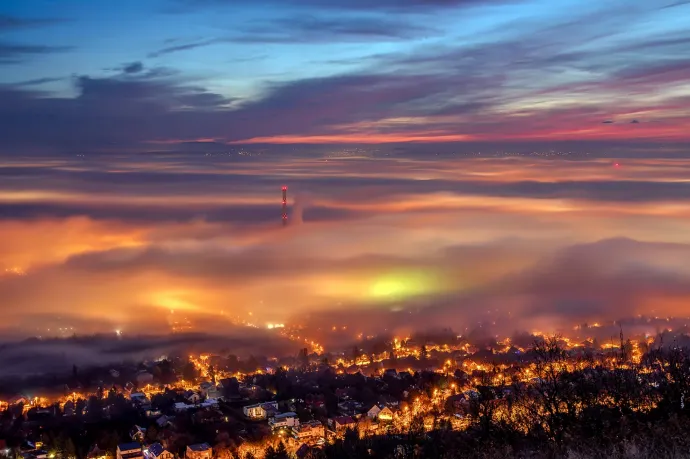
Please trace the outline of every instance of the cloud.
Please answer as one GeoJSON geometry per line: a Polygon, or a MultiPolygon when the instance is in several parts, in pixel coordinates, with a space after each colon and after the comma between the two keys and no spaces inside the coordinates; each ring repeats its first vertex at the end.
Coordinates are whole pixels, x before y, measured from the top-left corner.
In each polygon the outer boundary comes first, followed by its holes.
{"type": "MultiPolygon", "coordinates": [[[[287,1],[265,0],[259,0],[258,3],[267,7],[274,6],[284,7],[288,5],[294,8],[318,8],[351,11],[370,11],[422,12],[446,9],[463,8],[486,5],[487,0],[378,0],[374,2],[368,2],[364,0],[336,0],[332,1],[326,0],[291,0],[287,1]]],[[[191,9],[196,10],[200,8],[219,7],[231,5],[223,0],[173,0],[172,7],[174,12],[187,12],[191,9]]],[[[520,0],[490,0],[490,3],[495,5],[520,3],[520,0]]]]}
{"type": "Polygon", "coordinates": [[[339,41],[399,40],[425,36],[436,35],[440,33],[430,27],[418,25],[401,19],[377,18],[362,16],[332,17],[322,17],[310,15],[276,19],[269,22],[247,27],[241,28],[238,34],[232,34],[227,41],[247,43],[273,43],[278,44],[301,43],[327,43],[339,41]]]}
{"type": "Polygon", "coordinates": [[[0,31],[42,26],[49,25],[63,21],[59,19],[49,18],[22,18],[5,14],[0,14],[0,31]]]}
{"type": "MultiPolygon", "coordinates": [[[[349,72],[276,81],[258,81],[251,97],[207,89],[208,81],[193,81],[174,71],[144,70],[108,78],[83,75],[75,81],[77,98],[52,98],[38,92],[5,90],[2,95],[22,117],[10,117],[2,143],[8,148],[41,149],[68,151],[78,147],[73,139],[82,136],[80,145],[91,150],[146,149],[153,145],[173,145],[211,139],[219,145],[237,142],[265,144],[447,142],[594,140],[687,141],[687,109],[674,92],[687,78],[688,65],[679,49],[687,34],[682,31],[665,38],[652,33],[623,42],[613,38],[625,32],[640,10],[633,9],[620,16],[588,11],[573,18],[557,18],[547,26],[520,20],[504,32],[488,30],[484,39],[424,43],[373,56],[349,72]],[[645,118],[645,123],[634,127],[628,122],[605,127],[600,120],[645,118]],[[49,125],[31,122],[50,112],[63,121],[49,125]],[[639,53],[652,44],[659,51],[644,60],[639,53]],[[110,98],[106,92],[117,90],[119,96],[110,98]],[[653,57],[664,55],[677,56],[669,60],[653,57]],[[126,113],[121,112],[125,102],[129,108],[126,113]],[[589,43],[585,52],[578,46],[589,43]],[[582,27],[593,22],[597,27],[582,27]],[[606,36],[606,46],[599,45],[606,36]]],[[[382,17],[361,12],[331,13],[325,10],[304,12],[257,23],[249,21],[217,37],[170,45],[151,54],[157,56],[236,40],[323,43],[345,39],[377,42],[383,35],[402,38],[426,34],[430,25],[412,17],[382,17]]],[[[435,5],[458,6],[457,2],[439,2],[435,5]]]]}
{"type": "Polygon", "coordinates": [[[148,55],[149,58],[156,58],[165,55],[178,52],[191,50],[217,44],[222,43],[226,40],[217,38],[215,39],[211,39],[176,45],[166,47],[150,53],[148,55]]]}
{"type": "Polygon", "coordinates": [[[106,335],[82,336],[77,338],[34,340],[27,340],[0,345],[0,363],[3,367],[3,377],[52,374],[68,374],[74,365],[81,367],[101,367],[109,365],[120,365],[126,362],[137,362],[154,360],[164,356],[185,356],[191,353],[216,352],[232,349],[233,354],[245,359],[250,355],[290,355],[298,350],[298,346],[264,331],[236,327],[226,324],[226,332],[222,336],[218,335],[198,333],[163,336],[145,336],[127,335],[122,339],[116,338],[113,333],[106,335]]]}
{"type": "Polygon", "coordinates": [[[51,83],[65,80],[65,77],[43,77],[45,78],[40,78],[29,80],[14,83],[15,86],[37,86],[49,83],[51,83]]]}
{"type": "Polygon", "coordinates": [[[144,67],[143,63],[136,61],[138,62],[134,62],[127,64],[123,65],[122,70],[124,73],[129,74],[139,73],[143,71],[144,67]]]}
{"type": "Polygon", "coordinates": [[[31,45],[23,44],[15,44],[7,42],[0,42],[0,64],[16,64],[22,62],[28,58],[34,56],[38,56],[48,54],[65,52],[73,49],[72,47],[64,46],[31,45]]]}

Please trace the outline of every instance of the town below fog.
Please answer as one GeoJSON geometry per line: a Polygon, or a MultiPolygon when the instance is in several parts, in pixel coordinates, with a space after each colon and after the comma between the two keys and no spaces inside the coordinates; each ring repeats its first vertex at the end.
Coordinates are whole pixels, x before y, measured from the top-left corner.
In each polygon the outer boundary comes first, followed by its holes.
{"type": "Polygon", "coordinates": [[[5,379],[2,384],[0,439],[4,456],[27,459],[62,458],[168,459],[179,456],[194,459],[227,458],[338,457],[334,451],[366,447],[376,457],[402,456],[452,434],[472,439],[494,434],[498,426],[526,439],[537,438],[559,446],[596,412],[610,423],[623,416],[652,417],[659,414],[686,413],[685,396],[690,379],[688,328],[678,319],[640,318],[626,325],[635,330],[644,324],[659,332],[626,337],[621,324],[579,324],[566,336],[532,332],[499,339],[479,330],[464,336],[448,330],[389,338],[366,336],[338,351],[327,351],[303,331],[277,324],[270,329],[305,345],[297,355],[281,357],[237,356],[230,352],[169,356],[155,360],[99,367],[74,365],[70,373],[5,379]]]}

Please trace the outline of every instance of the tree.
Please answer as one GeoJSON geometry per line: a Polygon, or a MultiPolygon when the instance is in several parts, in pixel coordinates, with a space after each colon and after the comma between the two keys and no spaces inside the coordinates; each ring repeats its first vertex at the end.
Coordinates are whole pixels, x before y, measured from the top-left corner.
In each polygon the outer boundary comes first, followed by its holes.
{"type": "Polygon", "coordinates": [[[198,372],[196,368],[192,362],[189,362],[184,365],[182,372],[184,380],[193,381],[197,378],[198,374],[198,372]]]}
{"type": "Polygon", "coordinates": [[[411,420],[409,428],[409,432],[410,437],[417,438],[421,437],[425,431],[424,423],[424,419],[422,415],[417,415],[411,420]]]}
{"type": "Polygon", "coordinates": [[[302,368],[304,368],[308,367],[309,363],[308,350],[307,348],[304,348],[300,350],[298,357],[298,359],[302,368]]]}
{"type": "Polygon", "coordinates": [[[426,345],[422,345],[420,352],[420,360],[425,361],[428,357],[428,351],[426,345]]]}
{"type": "Polygon", "coordinates": [[[238,370],[240,364],[239,359],[236,355],[230,354],[227,358],[227,367],[229,371],[234,372],[238,370]]]}
{"type": "Polygon", "coordinates": [[[361,352],[358,346],[356,345],[354,346],[353,347],[353,359],[356,360],[358,359],[361,353],[361,352]]]}
{"type": "Polygon", "coordinates": [[[266,448],[265,452],[264,457],[266,459],[277,459],[277,454],[275,448],[271,445],[270,445],[266,448]]]}
{"type": "Polygon", "coordinates": [[[146,432],[146,437],[149,443],[153,443],[157,441],[158,437],[158,430],[156,424],[151,424],[153,425],[150,425],[146,432]]]}
{"type": "Polygon", "coordinates": [[[63,454],[66,459],[72,459],[76,458],[76,449],[74,444],[71,438],[68,437],[65,441],[63,454]]]}
{"type": "Polygon", "coordinates": [[[288,454],[287,449],[285,445],[281,440],[275,451],[275,458],[278,459],[288,459],[288,454]]]}

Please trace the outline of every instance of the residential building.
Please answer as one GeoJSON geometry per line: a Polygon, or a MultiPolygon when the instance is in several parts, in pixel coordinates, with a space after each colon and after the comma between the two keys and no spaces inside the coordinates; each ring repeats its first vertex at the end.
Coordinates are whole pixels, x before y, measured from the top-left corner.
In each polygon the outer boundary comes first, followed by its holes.
{"type": "Polygon", "coordinates": [[[185,399],[190,403],[196,404],[200,402],[201,398],[199,394],[195,392],[190,390],[191,391],[186,391],[184,395],[185,399]]]}
{"type": "Polygon", "coordinates": [[[308,422],[302,423],[292,427],[292,431],[293,437],[297,440],[301,441],[314,440],[325,437],[325,429],[322,423],[318,421],[310,421],[308,422]]]}
{"type": "Polygon", "coordinates": [[[243,407],[243,414],[251,419],[265,419],[269,416],[269,412],[272,413],[276,413],[278,409],[278,405],[277,402],[266,402],[247,406],[243,407]]]}
{"type": "Polygon", "coordinates": [[[292,412],[285,412],[287,413],[278,414],[269,419],[269,424],[273,429],[290,428],[294,427],[299,425],[299,420],[296,413],[292,412]]]}
{"type": "Polygon", "coordinates": [[[329,419],[329,426],[337,432],[345,430],[349,428],[354,428],[356,425],[356,421],[350,416],[340,416],[335,418],[329,419]]]}
{"type": "Polygon", "coordinates": [[[367,411],[366,416],[371,419],[376,419],[379,413],[381,412],[381,408],[377,405],[375,404],[367,411]]]}
{"type": "Polygon", "coordinates": [[[116,459],[144,459],[143,451],[140,443],[136,442],[127,443],[119,444],[116,451],[116,459]]]}
{"type": "Polygon", "coordinates": [[[394,413],[392,409],[386,406],[385,405],[380,411],[377,416],[377,419],[381,421],[392,421],[393,419],[394,413]]]}
{"type": "Polygon", "coordinates": [[[146,459],[174,459],[174,454],[166,449],[159,443],[154,443],[148,447],[145,452],[146,459]]]}
{"type": "Polygon", "coordinates": [[[131,439],[137,442],[143,442],[145,437],[146,437],[146,428],[143,428],[137,425],[135,425],[133,429],[130,430],[130,435],[131,439]]]}
{"type": "Polygon", "coordinates": [[[211,446],[207,443],[188,445],[185,454],[186,459],[212,459],[212,450],[211,446]]]}

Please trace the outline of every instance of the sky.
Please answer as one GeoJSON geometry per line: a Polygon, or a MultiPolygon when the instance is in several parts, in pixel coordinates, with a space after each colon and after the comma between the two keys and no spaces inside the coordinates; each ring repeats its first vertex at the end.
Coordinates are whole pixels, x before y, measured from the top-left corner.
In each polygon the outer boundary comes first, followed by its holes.
{"type": "Polygon", "coordinates": [[[686,25],[690,3],[678,0],[589,2],[580,0],[163,0],[110,2],[85,0],[8,0],[0,4],[0,154],[70,152],[170,150],[190,142],[288,144],[439,142],[611,141],[686,142],[689,137],[690,34],[686,25]]]}
{"type": "Polygon", "coordinates": [[[690,62],[689,1],[465,0],[123,0],[116,2],[76,0],[0,1],[0,312],[0,340],[80,334],[165,335],[182,322],[196,332],[228,335],[233,323],[306,325],[314,334],[337,328],[346,337],[448,326],[463,332],[481,326],[503,326],[501,332],[573,330],[574,325],[641,316],[687,318],[690,295],[690,156],[690,62]],[[281,225],[281,186],[288,186],[288,226],[281,225]]]}

